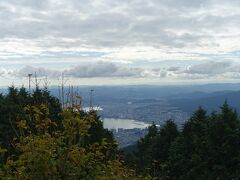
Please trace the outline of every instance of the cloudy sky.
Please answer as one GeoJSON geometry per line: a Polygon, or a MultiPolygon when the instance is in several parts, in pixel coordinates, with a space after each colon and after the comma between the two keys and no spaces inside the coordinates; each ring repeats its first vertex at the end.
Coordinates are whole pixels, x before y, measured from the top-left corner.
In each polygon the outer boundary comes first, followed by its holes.
{"type": "Polygon", "coordinates": [[[167,84],[225,82],[240,82],[240,0],[234,0],[103,0],[0,0],[0,87],[13,83],[18,85],[26,83],[28,73],[37,73],[40,78],[47,76],[54,85],[62,72],[67,77],[70,83],[78,85],[85,84],[95,85],[124,84],[167,84]]]}

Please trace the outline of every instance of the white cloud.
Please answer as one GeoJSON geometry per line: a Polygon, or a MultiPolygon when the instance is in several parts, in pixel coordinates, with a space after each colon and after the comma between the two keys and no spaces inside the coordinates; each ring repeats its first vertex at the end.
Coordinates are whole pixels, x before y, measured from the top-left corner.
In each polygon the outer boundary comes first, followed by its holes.
{"type": "Polygon", "coordinates": [[[14,71],[13,70],[9,70],[5,68],[1,67],[0,68],[0,77],[8,77],[14,75],[14,71]]]}

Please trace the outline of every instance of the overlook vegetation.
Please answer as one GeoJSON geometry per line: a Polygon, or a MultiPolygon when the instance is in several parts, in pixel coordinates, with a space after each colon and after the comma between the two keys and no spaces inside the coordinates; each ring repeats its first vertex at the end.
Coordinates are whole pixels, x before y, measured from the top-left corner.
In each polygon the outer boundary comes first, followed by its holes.
{"type": "Polygon", "coordinates": [[[66,108],[62,110],[58,99],[51,96],[47,90],[36,89],[30,96],[24,88],[18,89],[10,87],[7,95],[1,95],[0,108],[1,114],[0,118],[1,134],[1,167],[0,176],[4,179],[110,179],[140,179],[133,170],[126,167],[117,151],[117,144],[113,139],[112,133],[104,129],[99,117],[95,111],[91,111],[87,113],[82,111],[78,105],[66,108]]]}
{"type": "Polygon", "coordinates": [[[0,177],[3,179],[185,179],[240,179],[240,120],[237,112],[233,109],[225,102],[221,108],[221,112],[215,112],[208,114],[204,109],[200,108],[194,112],[190,119],[180,128],[177,127],[173,120],[166,121],[165,125],[159,128],[154,124],[148,128],[148,134],[143,138],[139,140],[137,144],[119,151],[116,143],[111,132],[104,128],[96,111],[83,112],[79,104],[75,104],[66,108],[62,109],[61,104],[58,99],[50,95],[48,89],[41,89],[37,88],[30,94],[23,88],[18,89],[14,87],[10,87],[8,93],[0,96],[0,177]]]}
{"type": "Polygon", "coordinates": [[[128,153],[126,158],[133,168],[135,167],[138,173],[145,174],[149,174],[153,177],[157,177],[161,179],[202,179],[240,179],[240,123],[238,114],[225,102],[221,108],[221,112],[218,113],[214,112],[209,115],[201,107],[193,113],[192,117],[184,124],[181,130],[178,130],[174,122],[170,120],[166,122],[164,126],[159,129],[154,124],[150,127],[147,135],[139,141],[135,147],[131,147],[133,153],[128,153]]]}

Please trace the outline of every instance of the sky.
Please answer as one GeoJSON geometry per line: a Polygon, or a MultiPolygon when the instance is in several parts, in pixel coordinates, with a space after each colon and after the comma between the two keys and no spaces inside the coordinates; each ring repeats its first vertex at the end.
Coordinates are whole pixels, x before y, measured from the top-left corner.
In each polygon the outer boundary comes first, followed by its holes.
{"type": "Polygon", "coordinates": [[[240,0],[105,0],[0,0],[0,86],[17,85],[27,84],[27,73],[36,74],[41,79],[47,77],[51,84],[55,85],[59,83],[59,77],[63,74],[68,83],[74,85],[108,85],[151,84],[160,85],[167,84],[236,82],[240,82],[240,4],[240,0]]]}

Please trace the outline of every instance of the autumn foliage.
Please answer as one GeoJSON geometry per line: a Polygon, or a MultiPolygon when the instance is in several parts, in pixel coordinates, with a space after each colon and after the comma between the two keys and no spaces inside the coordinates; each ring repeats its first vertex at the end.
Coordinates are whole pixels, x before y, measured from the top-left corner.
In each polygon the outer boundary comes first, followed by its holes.
{"type": "Polygon", "coordinates": [[[15,130],[16,134],[10,142],[9,146],[0,148],[1,160],[2,163],[0,173],[1,178],[6,179],[66,179],[139,179],[133,170],[127,168],[119,154],[117,148],[117,144],[113,139],[112,133],[104,129],[99,117],[95,111],[83,112],[79,106],[75,106],[66,108],[59,114],[60,120],[58,121],[51,119],[51,115],[49,109],[46,104],[42,103],[31,105],[27,105],[22,108],[21,116],[14,121],[16,125],[15,130]]]}

